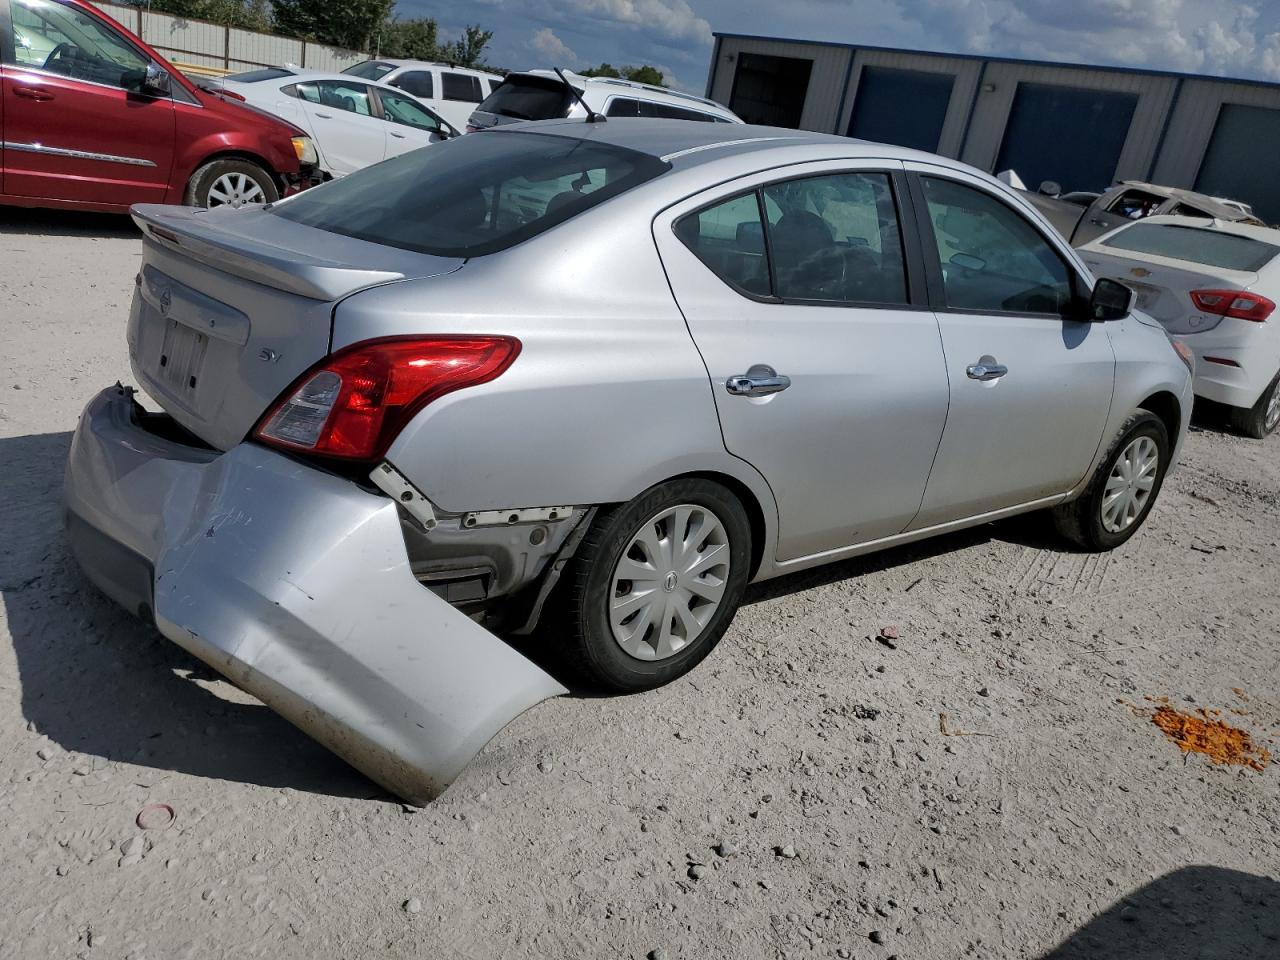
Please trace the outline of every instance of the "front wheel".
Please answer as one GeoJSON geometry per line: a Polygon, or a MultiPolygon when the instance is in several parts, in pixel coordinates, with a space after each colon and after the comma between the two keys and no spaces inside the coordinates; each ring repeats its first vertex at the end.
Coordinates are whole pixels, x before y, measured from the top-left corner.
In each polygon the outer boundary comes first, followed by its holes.
{"type": "Polygon", "coordinates": [[[1059,532],[1086,550],[1104,551],[1116,548],[1133,536],[1145,520],[1158,497],[1168,466],[1170,451],[1168,432],[1161,419],[1148,411],[1140,411],[1129,418],[1082,495],[1075,500],[1054,509],[1053,514],[1059,532]]]}
{"type": "Polygon", "coordinates": [[[617,691],[630,692],[656,688],[691,670],[718,642],[738,608],[748,577],[751,557],[750,524],[742,504],[724,486],[701,479],[683,479],[657,485],[630,502],[597,518],[566,573],[560,620],[566,635],[562,639],[569,667],[591,685],[617,691]]]}
{"type": "Polygon", "coordinates": [[[279,191],[270,174],[259,166],[249,161],[236,159],[218,159],[203,165],[193,175],[188,184],[186,202],[192,206],[212,208],[222,206],[237,208],[250,204],[272,203],[279,199],[279,191]]]}
{"type": "Polygon", "coordinates": [[[1233,425],[1244,434],[1254,439],[1263,439],[1275,431],[1280,424],[1280,374],[1276,375],[1252,408],[1232,408],[1231,417],[1233,425]]]}

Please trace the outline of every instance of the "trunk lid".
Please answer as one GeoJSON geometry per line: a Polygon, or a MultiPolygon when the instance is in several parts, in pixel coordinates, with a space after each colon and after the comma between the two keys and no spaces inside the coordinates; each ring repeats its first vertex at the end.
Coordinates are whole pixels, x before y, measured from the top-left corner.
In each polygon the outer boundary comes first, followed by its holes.
{"type": "Polygon", "coordinates": [[[130,313],[128,337],[132,370],[143,389],[173,418],[216,449],[227,450],[244,439],[264,412],[297,377],[330,352],[333,309],[340,300],[362,289],[386,283],[441,275],[458,269],[465,260],[419,254],[333,234],[286,220],[264,208],[208,211],[157,205],[136,205],[132,214],[144,234],[144,255],[130,313]]]}
{"type": "Polygon", "coordinates": [[[1134,289],[1136,296],[1136,307],[1161,323],[1169,333],[1177,335],[1194,334],[1215,328],[1225,318],[1200,311],[1190,297],[1191,291],[1207,289],[1246,290],[1258,281],[1258,273],[1213,267],[1147,254],[1131,257],[1109,252],[1104,254],[1094,249],[1081,249],[1079,253],[1096,276],[1114,279],[1134,289]]]}

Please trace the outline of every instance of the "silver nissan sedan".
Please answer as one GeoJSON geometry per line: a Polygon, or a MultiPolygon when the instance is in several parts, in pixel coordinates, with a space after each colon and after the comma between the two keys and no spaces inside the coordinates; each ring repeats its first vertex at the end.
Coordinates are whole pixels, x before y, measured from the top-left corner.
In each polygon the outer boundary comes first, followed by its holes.
{"type": "Polygon", "coordinates": [[[521,711],[565,688],[499,637],[531,632],[583,682],[620,692],[654,688],[695,667],[724,633],[749,583],[1018,513],[1050,509],[1064,533],[1087,551],[1116,548],[1141,527],[1178,455],[1193,403],[1188,355],[1112,281],[1098,281],[1035,209],[995,179],[953,161],[904,149],[790,130],[669,121],[573,122],[516,124],[401,156],[276,204],[238,211],[135,206],[145,252],[127,329],[134,376],[152,409],[119,384],[90,401],[71,446],[66,485],[68,533],[79,563],[100,588],[399,795],[423,803],[438,794],[496,731],[521,711]]]}

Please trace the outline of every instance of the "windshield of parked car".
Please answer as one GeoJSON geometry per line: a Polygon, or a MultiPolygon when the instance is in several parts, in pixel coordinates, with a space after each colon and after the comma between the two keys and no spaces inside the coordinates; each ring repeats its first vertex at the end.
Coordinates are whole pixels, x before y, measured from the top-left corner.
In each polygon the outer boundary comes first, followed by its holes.
{"type": "Polygon", "coordinates": [[[344,74],[368,80],[378,80],[395,69],[395,64],[374,60],[367,60],[340,71],[344,74]]]}
{"type": "Polygon", "coordinates": [[[565,117],[568,112],[570,96],[566,86],[556,79],[542,77],[534,75],[514,75],[508,77],[485,99],[478,105],[477,110],[521,120],[543,120],[565,117]]]}
{"type": "Polygon", "coordinates": [[[224,78],[228,81],[239,83],[253,83],[293,76],[293,72],[289,70],[280,68],[264,68],[230,75],[224,78]]]}
{"type": "Polygon", "coordinates": [[[1139,223],[1120,231],[1103,241],[1103,246],[1197,263],[1229,270],[1256,272],[1272,260],[1280,251],[1280,246],[1249,237],[1214,230],[1171,224],[1139,223]]]}
{"type": "Polygon", "coordinates": [[[647,154],[581,139],[540,133],[487,131],[423,148],[309,190],[273,208],[280,217],[326,231],[412,251],[447,257],[481,256],[509,248],[665,172],[670,165],[647,154]]]}

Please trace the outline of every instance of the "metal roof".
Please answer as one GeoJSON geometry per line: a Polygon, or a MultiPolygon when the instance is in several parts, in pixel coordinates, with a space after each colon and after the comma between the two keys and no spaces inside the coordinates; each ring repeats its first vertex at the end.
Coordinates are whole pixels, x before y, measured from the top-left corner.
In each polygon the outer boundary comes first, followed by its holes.
{"type": "Polygon", "coordinates": [[[716,39],[735,39],[841,48],[850,50],[912,55],[932,56],[980,62],[999,63],[1041,67],[1056,67],[1069,69],[1105,71],[1122,74],[1131,74],[1213,82],[1223,82],[1270,89],[1280,93],[1280,83],[1269,81],[1213,75],[1202,73],[1188,73],[1164,70],[1096,64],[995,56],[861,44],[845,42],[722,32],[712,32],[716,39]]]}

